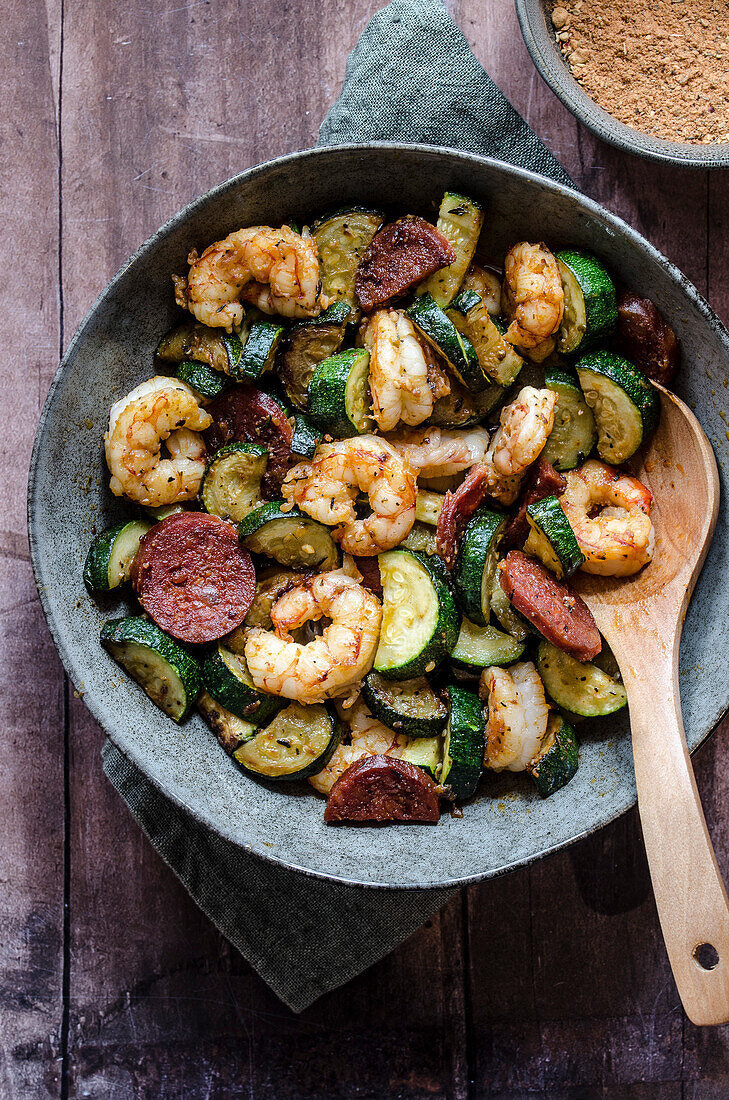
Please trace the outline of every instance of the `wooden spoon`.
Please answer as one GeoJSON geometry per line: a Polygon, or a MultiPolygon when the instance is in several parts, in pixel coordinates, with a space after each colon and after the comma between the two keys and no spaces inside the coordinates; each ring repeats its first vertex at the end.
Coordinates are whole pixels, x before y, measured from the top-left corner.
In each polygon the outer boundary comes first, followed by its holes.
{"type": "Polygon", "coordinates": [[[685,739],[681,710],[678,671],[679,642],[686,609],[713,536],[719,505],[719,480],[713,451],[695,416],[679,398],[658,386],[662,404],[660,425],[635,473],[650,488],[654,498],[652,516],[656,533],[655,559],[635,577],[617,579],[580,574],[577,586],[619,663],[628,698],[640,817],[656,903],[670,963],[686,1013],[695,1025],[717,1025],[729,1021],[729,903],[706,824],[685,739]]]}

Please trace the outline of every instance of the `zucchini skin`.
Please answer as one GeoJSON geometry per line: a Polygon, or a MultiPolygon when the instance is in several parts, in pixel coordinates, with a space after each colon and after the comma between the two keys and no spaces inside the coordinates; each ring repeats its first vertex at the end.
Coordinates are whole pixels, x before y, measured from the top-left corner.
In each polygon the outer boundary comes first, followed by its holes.
{"type": "Polygon", "coordinates": [[[485,747],[485,718],[481,701],[474,693],[461,687],[450,686],[446,689],[449,701],[450,715],[445,737],[443,766],[441,776],[441,783],[450,786],[456,801],[462,801],[471,797],[475,792],[482,772],[485,747]]]}
{"type": "Polygon", "coordinates": [[[555,368],[545,370],[545,387],[558,394],[554,414],[554,425],[541,454],[559,473],[578,467],[588,458],[594,448],[597,438],[593,414],[586,402],[575,374],[555,368]]]}
{"type": "MultiPolygon", "coordinates": [[[[409,713],[403,704],[398,708],[393,702],[388,690],[388,682],[378,673],[372,670],[363,682],[362,690],[365,701],[373,716],[390,729],[404,733],[413,738],[431,737],[442,732],[447,722],[448,714],[447,709],[434,694],[425,680],[421,682],[427,690],[431,692],[436,703],[430,716],[409,713]]],[[[419,690],[419,681],[412,681],[415,690],[419,690]]],[[[409,682],[401,682],[403,687],[409,682]]]]}
{"type": "Polygon", "coordinates": [[[112,559],[119,539],[126,533],[136,540],[137,550],[141,537],[151,528],[151,523],[140,520],[132,520],[123,522],[103,532],[95,538],[88,552],[83,569],[83,579],[90,592],[109,591],[118,587],[129,579],[133,557],[127,563],[123,563],[116,576],[111,576],[112,559]]]}
{"type": "Polygon", "coordinates": [[[298,322],[289,329],[277,357],[276,368],[288,398],[297,409],[305,413],[308,408],[308,388],[314,368],[318,363],[339,351],[344,340],[346,324],[350,316],[350,307],[346,301],[336,301],[316,317],[298,322]]]}
{"type": "Polygon", "coordinates": [[[456,597],[460,607],[466,617],[479,626],[487,626],[490,612],[490,590],[496,564],[496,556],[500,540],[506,525],[506,516],[486,508],[480,508],[469,521],[463,536],[453,575],[456,597]],[[483,575],[488,572],[488,579],[483,575]]]}
{"type": "Polygon", "coordinates": [[[494,666],[504,667],[521,659],[525,649],[525,643],[516,639],[510,635],[502,632],[490,624],[483,626],[475,625],[464,617],[457,645],[449,656],[454,667],[477,674],[484,668],[494,666]],[[480,645],[481,653],[477,652],[480,645]]]}
{"type": "Polygon", "coordinates": [[[252,553],[264,553],[286,567],[293,565],[303,568],[316,568],[323,572],[337,567],[341,559],[339,550],[332,538],[328,528],[307,516],[294,507],[286,511],[282,510],[283,501],[273,501],[262,505],[243,518],[238,526],[238,538],[252,553]],[[285,560],[259,548],[260,542],[259,533],[267,524],[279,521],[285,521],[298,523],[316,531],[318,536],[326,542],[327,556],[316,561],[301,558],[285,560]]]}
{"type": "Polygon", "coordinates": [[[576,280],[584,302],[585,314],[585,330],[577,343],[566,338],[564,320],[560,331],[559,350],[565,354],[583,354],[597,346],[616,329],[618,320],[617,293],[612,279],[604,266],[595,256],[580,250],[568,249],[554,255],[559,265],[564,265],[576,280]]]}
{"type": "Polygon", "coordinates": [[[627,695],[622,684],[592,663],[580,662],[545,640],[539,644],[536,664],[547,693],[560,708],[582,717],[601,717],[614,713],[627,705],[627,695]]]}
{"type": "Polygon", "coordinates": [[[574,728],[563,716],[555,714],[551,716],[547,732],[553,732],[554,739],[550,747],[527,766],[527,770],[542,798],[547,798],[566,785],[576,774],[579,764],[579,746],[574,728]]]}
{"type": "MultiPolygon", "coordinates": [[[[195,705],[202,689],[202,679],[199,663],[189,652],[154,623],[139,616],[131,616],[123,618],[108,620],[102,628],[100,636],[101,643],[107,650],[110,646],[129,644],[143,647],[159,657],[170,666],[179,680],[185,695],[185,704],[176,715],[164,708],[166,713],[179,723],[187,717],[195,705]]],[[[146,691],[144,682],[137,680],[141,687],[146,691]]],[[[150,695],[151,700],[159,706],[159,702],[150,695]]]]}
{"type": "Polygon", "coordinates": [[[324,712],[330,724],[330,735],[326,745],[321,753],[307,765],[301,768],[280,774],[267,774],[265,770],[252,767],[250,761],[241,758],[247,753],[249,746],[254,747],[257,740],[266,738],[270,733],[271,722],[268,726],[258,729],[256,735],[233,752],[234,759],[243,772],[257,779],[262,779],[272,782],[288,782],[306,779],[322,770],[330,760],[341,740],[342,732],[334,707],[329,704],[316,704],[306,708],[300,704],[287,700],[288,706],[277,714],[272,722],[284,721],[288,711],[297,713],[306,711],[310,714],[314,709],[324,712]]]}
{"type": "Polygon", "coordinates": [[[557,497],[550,495],[528,505],[526,511],[527,517],[531,530],[525,546],[526,552],[535,552],[545,566],[553,571],[559,579],[567,578],[583,565],[586,559],[579,546],[577,539],[557,497]]]}
{"type": "Polygon", "coordinates": [[[585,372],[591,372],[609,381],[625,393],[637,410],[642,426],[642,436],[628,453],[612,454],[600,428],[599,415],[595,416],[599,436],[597,446],[598,455],[606,462],[618,464],[628,459],[657,426],[660,413],[660,402],[657,392],[642,372],[628,360],[609,351],[601,350],[587,355],[578,360],[575,366],[583,392],[589,379],[585,372]]]}
{"type": "Polygon", "coordinates": [[[366,432],[372,424],[371,411],[360,414],[352,405],[350,389],[359,380],[364,382],[365,394],[359,394],[367,401],[369,394],[369,352],[364,349],[351,349],[339,353],[322,361],[315,366],[309,385],[307,403],[310,417],[323,430],[338,438],[346,438],[366,432]]]}
{"type": "Polygon", "coordinates": [[[272,720],[284,704],[284,699],[262,692],[255,688],[250,676],[245,676],[245,659],[241,656],[233,653],[219,643],[217,647],[209,652],[202,665],[202,678],[205,689],[218,704],[238,718],[257,727],[265,725],[272,720]],[[236,675],[229,658],[238,662],[241,667],[241,675],[236,675]]]}
{"type": "Polygon", "coordinates": [[[262,503],[260,487],[265,471],[268,458],[268,449],[258,444],[246,443],[232,443],[218,449],[212,457],[203,476],[199,492],[200,503],[206,512],[234,522],[238,522],[262,503]],[[236,456],[242,461],[248,460],[250,465],[245,475],[253,474],[253,480],[243,485],[239,479],[236,485],[243,490],[239,496],[226,494],[226,475],[230,484],[230,466],[235,471],[236,456]],[[230,508],[223,507],[226,503],[231,504],[230,508]],[[248,495],[248,501],[241,499],[248,495]]]}
{"type": "Polygon", "coordinates": [[[437,304],[428,292],[421,295],[405,312],[407,316],[421,335],[444,357],[461,382],[473,393],[478,394],[489,388],[490,380],[481,366],[474,346],[468,337],[461,333],[451,319],[437,304]]]}
{"type": "Polygon", "coordinates": [[[231,384],[231,380],[228,375],[224,374],[205,363],[192,360],[184,360],[178,364],[176,376],[204,398],[211,399],[224,392],[231,384]]]}

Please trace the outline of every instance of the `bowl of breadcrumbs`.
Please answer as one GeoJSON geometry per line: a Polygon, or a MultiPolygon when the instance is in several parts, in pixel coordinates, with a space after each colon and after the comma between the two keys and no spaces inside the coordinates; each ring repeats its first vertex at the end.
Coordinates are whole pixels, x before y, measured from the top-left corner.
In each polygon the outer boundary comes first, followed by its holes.
{"type": "Polygon", "coordinates": [[[729,0],[617,0],[515,0],[524,39],[538,71],[566,107],[598,136],[624,150],[649,158],[698,167],[729,167],[729,0]]]}

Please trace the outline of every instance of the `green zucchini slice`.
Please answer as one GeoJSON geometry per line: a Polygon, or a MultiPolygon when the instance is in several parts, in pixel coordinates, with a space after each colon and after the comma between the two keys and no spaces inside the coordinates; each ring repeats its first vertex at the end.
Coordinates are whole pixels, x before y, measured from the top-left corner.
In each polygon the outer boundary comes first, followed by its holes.
{"type": "Polygon", "coordinates": [[[233,652],[222,643],[218,643],[217,647],[209,652],[202,665],[202,679],[206,690],[220,705],[239,718],[258,727],[268,723],[283,705],[283,700],[276,696],[258,690],[253,683],[244,656],[233,652]]]}
{"type": "Polygon", "coordinates": [[[474,671],[493,666],[505,666],[520,660],[526,648],[524,642],[502,632],[490,624],[483,626],[475,624],[464,617],[456,646],[451,654],[451,660],[457,667],[474,671]]]}
{"type": "Polygon", "coordinates": [[[292,454],[308,459],[313,458],[317,447],[322,440],[323,434],[321,430],[316,427],[306,415],[296,409],[293,414],[294,424],[291,445],[292,454]]]}
{"type": "Polygon", "coordinates": [[[435,781],[439,783],[443,762],[443,738],[439,734],[431,737],[422,737],[411,739],[404,749],[399,754],[400,758],[421,768],[435,781]]]}
{"type": "Polygon", "coordinates": [[[437,697],[424,677],[400,681],[385,680],[379,673],[372,670],[365,679],[362,690],[367,705],[375,718],[391,729],[416,738],[431,737],[443,731],[447,721],[448,713],[443,702],[437,697]]]}
{"type": "Polygon", "coordinates": [[[527,620],[517,612],[500,584],[500,575],[498,569],[494,573],[491,592],[491,611],[504,629],[514,638],[518,641],[524,641],[533,630],[527,620]]]}
{"type": "Polygon", "coordinates": [[[498,557],[498,547],[506,525],[506,516],[482,507],[472,516],[465,529],[453,574],[453,578],[457,601],[465,616],[478,625],[484,626],[488,623],[491,609],[491,594],[498,557]]]}
{"type": "Polygon", "coordinates": [[[443,764],[441,774],[441,782],[450,787],[456,800],[461,801],[471,797],[475,792],[482,771],[485,748],[485,720],[482,704],[475,694],[461,687],[449,686],[447,690],[450,714],[445,736],[443,764]]]}
{"type": "Polygon", "coordinates": [[[594,256],[578,250],[565,250],[556,254],[564,293],[564,315],[558,338],[558,350],[564,354],[584,353],[609,336],[616,327],[618,319],[617,297],[614,283],[602,263],[594,256]]]}
{"type": "Polygon", "coordinates": [[[552,713],[549,718],[546,732],[536,756],[527,766],[526,770],[533,780],[539,794],[545,799],[567,784],[574,776],[578,770],[579,758],[578,742],[573,728],[560,714],[552,713]]]}
{"type": "Polygon", "coordinates": [[[83,578],[86,585],[91,591],[108,591],[116,588],[129,579],[131,568],[139,547],[140,540],[152,526],[149,522],[141,520],[133,520],[121,523],[105,531],[95,538],[89,550],[83,569],[83,578]]]}
{"type": "Polygon", "coordinates": [[[346,324],[350,315],[350,307],[346,302],[338,301],[314,318],[299,322],[290,328],[277,358],[277,370],[290,401],[301,411],[307,412],[308,388],[316,364],[330,357],[340,349],[344,340],[346,324]]]}
{"type": "Polygon", "coordinates": [[[247,515],[238,526],[238,538],[251,552],[272,558],[285,567],[291,566],[302,569],[316,569],[323,572],[336,568],[340,562],[340,552],[327,527],[281,501],[264,504],[247,515]]]}
{"type": "Polygon", "coordinates": [[[627,695],[622,684],[591,663],[582,663],[544,640],[538,647],[537,667],[549,696],[561,707],[583,717],[597,717],[611,714],[627,705],[627,695]]]}
{"type": "Polygon", "coordinates": [[[101,643],[111,655],[140,685],[152,701],[177,722],[181,722],[193,709],[201,690],[200,668],[196,659],[179,644],[152,622],[137,616],[106,621],[101,631],[101,643]]]}
{"type": "Polygon", "coordinates": [[[146,513],[154,523],[160,522],[164,519],[172,515],[179,514],[185,510],[184,506],[180,504],[169,505],[156,507],[148,506],[143,506],[146,513]]]}
{"type": "Polygon", "coordinates": [[[361,258],[385,220],[383,212],[363,207],[353,206],[326,214],[316,221],[312,228],[313,235],[318,247],[323,295],[346,302],[354,312],[355,307],[355,277],[361,258]]]}
{"type": "Polygon", "coordinates": [[[197,706],[199,711],[217,737],[220,744],[227,753],[231,754],[243,743],[255,736],[257,730],[256,726],[239,718],[224,708],[203,689],[198,701],[197,706]]]}
{"type": "Polygon", "coordinates": [[[425,293],[405,312],[415,327],[445,360],[466,388],[474,393],[481,393],[489,387],[490,383],[480,364],[475,348],[468,337],[461,334],[451,318],[438,306],[429,293],[425,293]]]}
{"type": "Polygon", "coordinates": [[[524,547],[525,552],[535,556],[560,579],[571,576],[586,560],[579,546],[576,537],[557,497],[551,495],[527,506],[526,513],[530,531],[524,547]]]}
{"type": "Polygon", "coordinates": [[[439,516],[445,499],[443,494],[419,488],[417,492],[415,517],[416,521],[435,526],[437,526],[439,516]]]}
{"type": "Polygon", "coordinates": [[[497,408],[506,393],[507,388],[493,383],[479,394],[472,394],[456,377],[450,377],[451,392],[437,399],[428,423],[441,428],[463,428],[479,424],[497,408]]]}
{"type": "Polygon", "coordinates": [[[235,375],[237,379],[253,382],[257,381],[264,372],[272,370],[274,365],[275,359],[285,331],[282,325],[269,321],[260,321],[252,325],[249,332],[243,348],[243,353],[235,370],[235,375]]]}
{"type": "Polygon", "coordinates": [[[314,368],[308,390],[308,411],[316,424],[333,436],[340,438],[366,433],[373,425],[369,386],[369,353],[364,347],[341,352],[318,363],[314,368]]]}
{"type": "Polygon", "coordinates": [[[243,352],[243,344],[237,334],[229,334],[220,329],[213,329],[190,319],[163,336],[156,349],[156,356],[163,361],[179,363],[186,359],[207,363],[211,368],[234,377],[243,352]]]}
{"type": "Polygon", "coordinates": [[[437,537],[435,531],[431,525],[416,520],[408,534],[399,544],[399,548],[420,552],[429,556],[437,555],[437,537]]]}
{"type": "Polygon", "coordinates": [[[460,623],[460,616],[452,596],[435,561],[424,554],[405,549],[399,549],[380,554],[378,560],[383,590],[383,611],[380,638],[374,661],[374,669],[387,679],[406,680],[431,672],[444,660],[456,644],[460,623]]]}
{"type": "Polygon", "coordinates": [[[183,360],[178,366],[176,371],[177,377],[188,385],[203,398],[211,399],[223,392],[230,386],[231,381],[228,375],[224,374],[204,363],[191,360],[183,360]]]}
{"type": "Polygon", "coordinates": [[[243,771],[254,776],[271,780],[300,780],[318,773],[326,766],[341,738],[341,730],[334,711],[322,705],[303,705],[294,701],[280,711],[268,725],[234,751],[233,756],[243,771]]]}
{"type": "Polygon", "coordinates": [[[574,469],[585,461],[594,448],[597,438],[593,412],[586,402],[575,375],[557,368],[552,368],[545,371],[545,386],[557,394],[553,427],[541,455],[559,471],[574,469]]]}
{"type": "Polygon", "coordinates": [[[485,302],[474,290],[466,289],[451,304],[447,314],[458,330],[469,339],[475,349],[480,366],[485,375],[500,386],[508,386],[512,384],[523,367],[524,360],[506,339],[489,313],[485,302]]]}
{"type": "Polygon", "coordinates": [[[238,628],[227,637],[227,646],[237,654],[244,653],[245,634],[248,628],[258,626],[268,630],[272,629],[271,610],[274,604],[287,589],[300,580],[300,575],[293,571],[274,568],[269,570],[257,570],[256,591],[242,628],[238,628]]]}
{"type": "Polygon", "coordinates": [[[261,445],[248,443],[233,443],[225,446],[216,452],[208,465],[201,484],[200,497],[204,510],[209,513],[237,523],[262,504],[261,493],[261,481],[266,469],[269,451],[261,445]]]}
{"type": "Polygon", "coordinates": [[[586,402],[593,409],[598,435],[597,452],[604,462],[618,465],[630,458],[655,428],[659,419],[660,402],[656,391],[642,372],[629,361],[608,351],[600,351],[587,355],[578,361],[576,369],[586,402]]]}
{"type": "Polygon", "coordinates": [[[475,252],[484,221],[484,208],[473,199],[453,192],[446,192],[441,202],[436,228],[448,239],[456,254],[455,261],[429,276],[419,287],[416,294],[428,293],[441,308],[445,308],[456,295],[475,252]]]}

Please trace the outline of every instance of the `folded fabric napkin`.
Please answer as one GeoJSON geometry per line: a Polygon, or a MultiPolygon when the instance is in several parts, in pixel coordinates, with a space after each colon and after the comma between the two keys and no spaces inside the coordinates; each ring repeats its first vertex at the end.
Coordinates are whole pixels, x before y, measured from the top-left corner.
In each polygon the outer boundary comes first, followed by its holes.
{"type": "MultiPolygon", "coordinates": [[[[439,909],[454,891],[379,890],[338,885],[278,867],[249,854],[204,828],[163,796],[109,740],[102,749],[104,770],[146,835],[208,917],[291,1009],[298,1013],[324,993],[338,987],[386,955],[439,909]]],[[[370,20],[348,61],[342,93],[322,123],[319,145],[395,140],[446,146],[487,155],[531,169],[567,185],[569,176],[495,86],[438,0],[395,0],[370,20]]]]}

